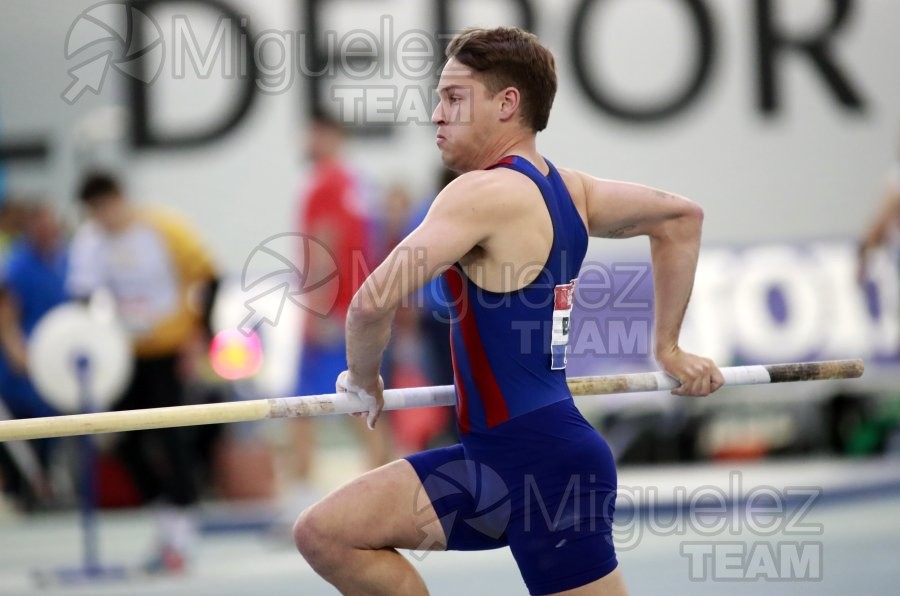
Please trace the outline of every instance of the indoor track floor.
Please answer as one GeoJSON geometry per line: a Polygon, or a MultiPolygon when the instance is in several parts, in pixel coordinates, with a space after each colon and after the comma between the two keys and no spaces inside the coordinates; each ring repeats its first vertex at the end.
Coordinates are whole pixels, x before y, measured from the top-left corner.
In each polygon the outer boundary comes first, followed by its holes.
{"type": "MultiPolygon", "coordinates": [[[[671,508],[665,511],[666,494],[675,495],[674,487],[685,487],[689,496],[704,488],[719,486],[727,493],[736,486],[731,466],[628,468],[620,472],[620,485],[629,495],[638,494],[638,487],[657,486],[662,504],[656,531],[646,516],[632,517],[636,510],[622,498],[616,522],[627,526],[629,539],[620,549],[620,562],[632,595],[780,595],[895,596],[900,582],[900,459],[843,461],[816,460],[742,465],[739,479],[744,495],[751,487],[766,485],[782,495],[787,487],[820,487],[825,490],[801,521],[803,525],[821,528],[801,535],[786,528],[768,536],[733,521],[711,538],[691,523],[676,533],[657,530],[674,514],[671,508]],[[785,577],[774,567],[755,570],[762,579],[751,581],[735,579],[748,571],[737,558],[717,549],[718,562],[706,557],[705,569],[684,551],[686,545],[699,545],[708,552],[722,544],[745,545],[743,552],[777,552],[786,544],[813,543],[821,561],[804,560],[805,568],[787,568],[787,575],[815,575],[811,578],[785,577]]],[[[252,530],[206,533],[200,541],[193,564],[185,575],[174,577],[147,577],[135,573],[123,581],[75,586],[38,585],[34,573],[79,565],[82,554],[81,530],[76,512],[0,517],[0,594],[221,595],[233,594],[312,595],[337,593],[317,578],[296,553],[288,540],[252,530]]],[[[526,593],[510,553],[505,549],[480,553],[431,553],[415,563],[435,596],[473,595],[501,596],[526,593]]],[[[115,566],[132,565],[140,561],[153,537],[153,514],[149,511],[104,513],[100,519],[100,555],[103,564],[115,566]]]]}

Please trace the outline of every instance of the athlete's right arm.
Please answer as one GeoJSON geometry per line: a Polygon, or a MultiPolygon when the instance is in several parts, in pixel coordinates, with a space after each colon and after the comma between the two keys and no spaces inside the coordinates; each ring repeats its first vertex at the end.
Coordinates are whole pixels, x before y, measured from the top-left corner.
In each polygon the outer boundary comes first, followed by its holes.
{"type": "Polygon", "coordinates": [[[417,290],[461,259],[474,248],[487,242],[504,207],[502,187],[495,172],[478,171],[465,174],[456,179],[439,194],[422,223],[406,237],[370,275],[354,296],[346,321],[347,359],[351,383],[377,398],[379,411],[382,406],[381,387],[378,375],[384,350],[389,340],[391,322],[404,297],[417,290]]]}

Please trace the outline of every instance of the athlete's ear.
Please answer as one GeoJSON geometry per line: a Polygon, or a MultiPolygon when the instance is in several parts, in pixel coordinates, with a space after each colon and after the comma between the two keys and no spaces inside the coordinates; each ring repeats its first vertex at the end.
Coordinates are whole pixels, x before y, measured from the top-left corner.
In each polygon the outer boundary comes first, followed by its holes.
{"type": "Polygon", "coordinates": [[[520,106],[521,97],[518,89],[514,87],[507,87],[499,92],[496,97],[499,99],[499,116],[501,121],[507,121],[514,117],[517,113],[520,106]]]}

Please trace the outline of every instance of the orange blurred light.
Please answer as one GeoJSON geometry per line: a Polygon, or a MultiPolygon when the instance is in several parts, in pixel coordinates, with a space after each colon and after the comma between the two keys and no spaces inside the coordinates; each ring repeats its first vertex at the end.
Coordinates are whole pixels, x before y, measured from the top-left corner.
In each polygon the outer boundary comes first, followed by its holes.
{"type": "Polygon", "coordinates": [[[209,355],[212,368],[218,375],[227,380],[237,380],[249,377],[257,373],[262,366],[263,358],[261,342],[258,335],[254,332],[247,336],[235,329],[227,329],[219,332],[214,336],[211,342],[209,355]]]}

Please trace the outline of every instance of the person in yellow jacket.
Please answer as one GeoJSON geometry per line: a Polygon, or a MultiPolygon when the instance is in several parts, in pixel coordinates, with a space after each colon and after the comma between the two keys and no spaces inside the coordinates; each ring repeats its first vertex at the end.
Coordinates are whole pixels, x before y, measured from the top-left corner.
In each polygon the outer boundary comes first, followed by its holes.
{"type": "MultiPolygon", "coordinates": [[[[85,299],[103,289],[113,297],[118,317],[132,336],[134,355],[134,375],[124,395],[112,405],[115,410],[153,408],[184,404],[184,383],[181,364],[184,350],[196,342],[209,312],[218,278],[209,255],[185,220],[172,213],[137,205],[129,201],[117,179],[107,173],[97,172],[84,177],[78,196],[88,215],[72,241],[67,287],[72,298],[85,299]]],[[[177,428],[126,433],[117,447],[120,456],[145,500],[160,499],[164,505],[160,511],[160,543],[148,566],[160,571],[182,571],[196,533],[190,509],[198,500],[188,430],[177,428]]]]}

